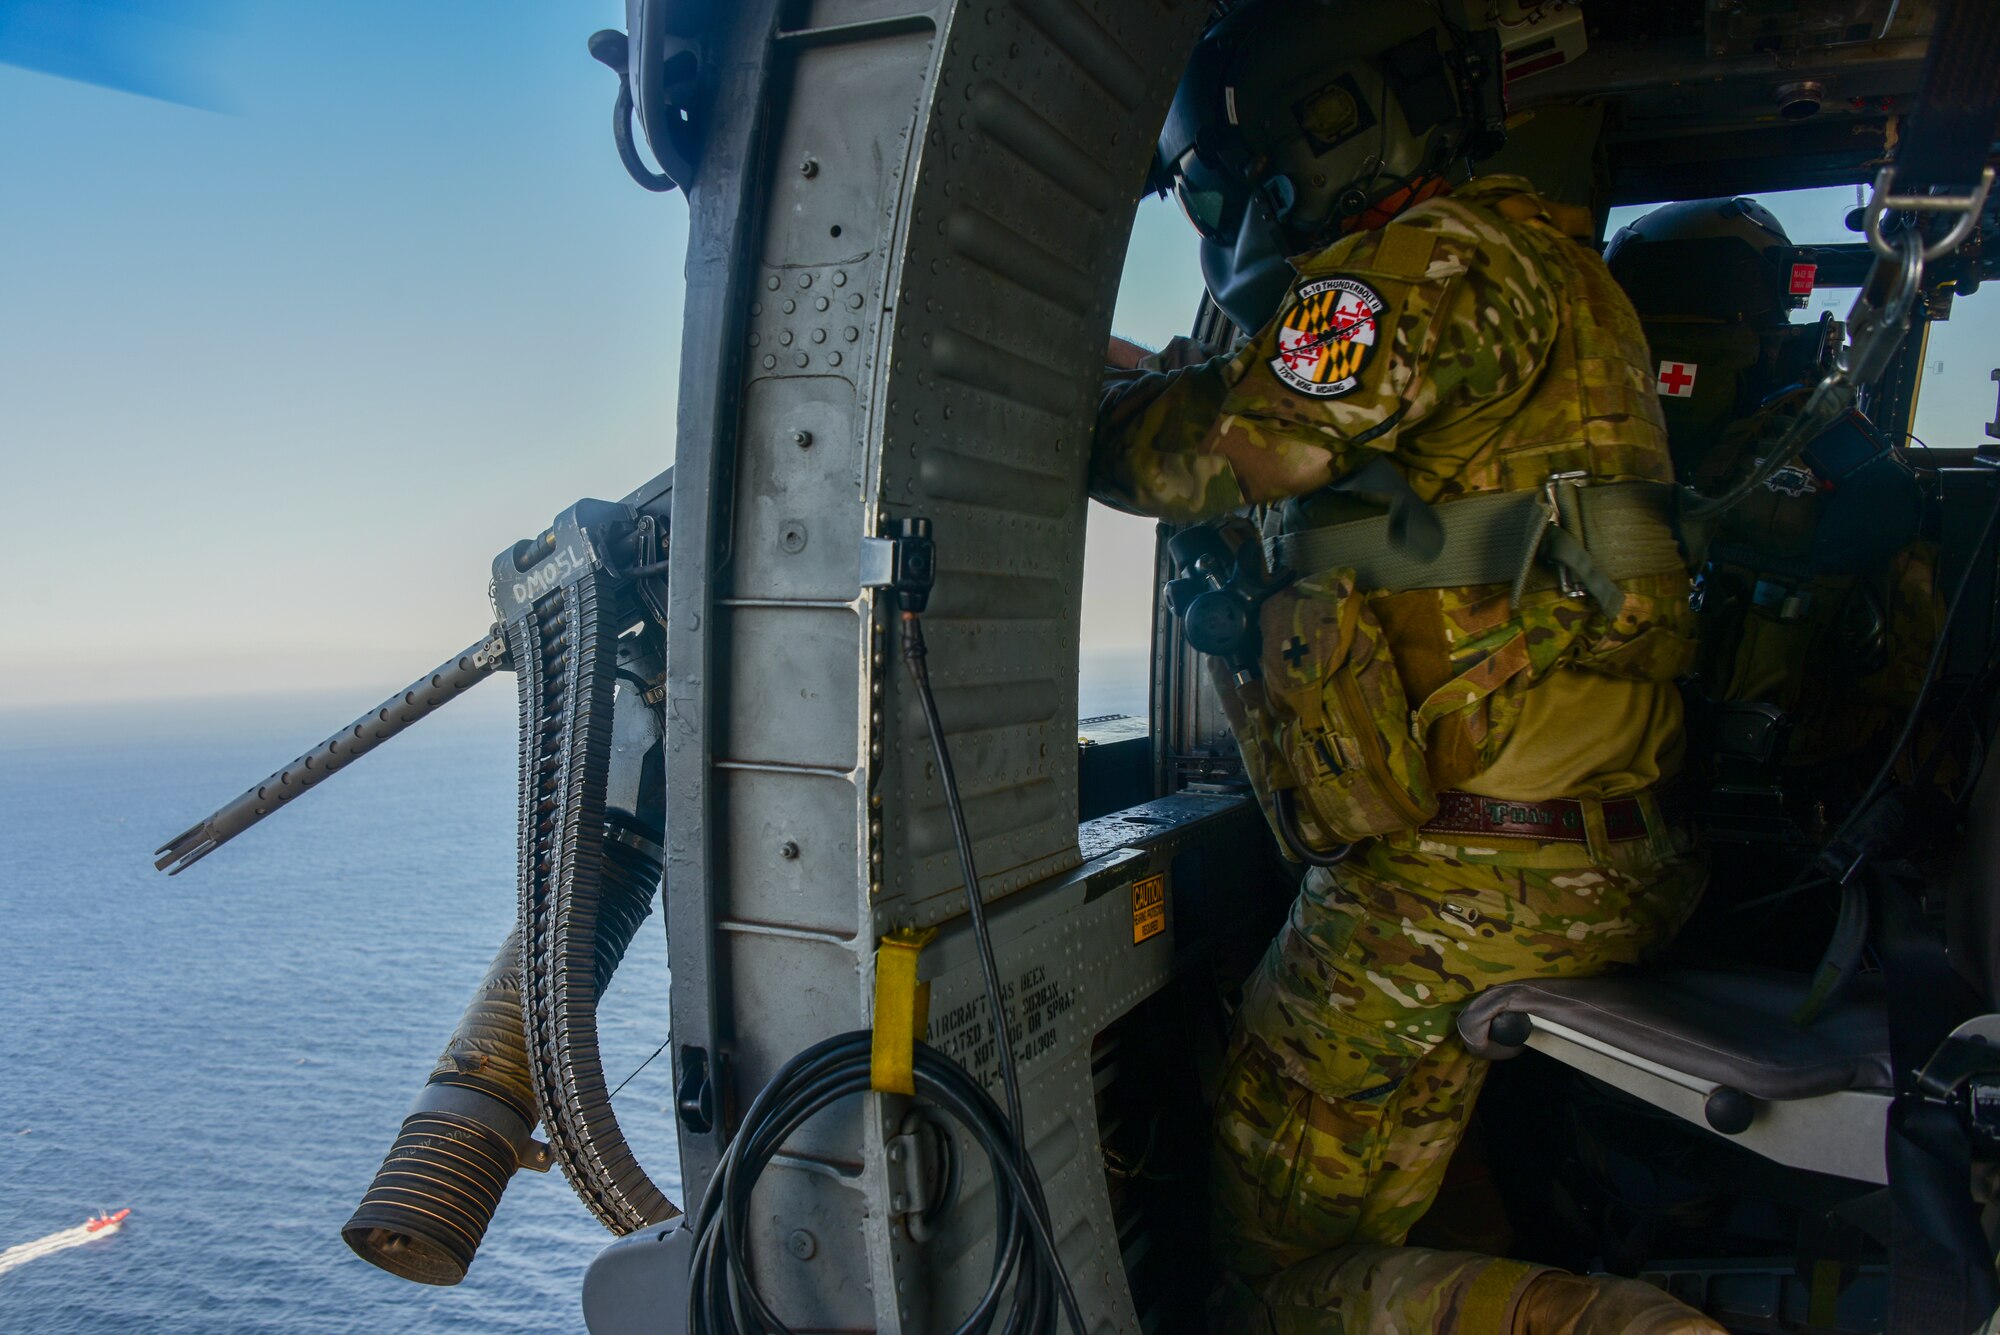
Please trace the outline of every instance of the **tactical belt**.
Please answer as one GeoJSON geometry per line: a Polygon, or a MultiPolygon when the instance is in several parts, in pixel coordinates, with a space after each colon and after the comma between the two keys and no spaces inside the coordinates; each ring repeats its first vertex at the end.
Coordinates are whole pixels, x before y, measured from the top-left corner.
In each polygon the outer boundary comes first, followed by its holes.
{"type": "Polygon", "coordinates": [[[1556,474],[1538,491],[1476,493],[1428,507],[1442,533],[1442,545],[1428,559],[1403,539],[1397,515],[1391,513],[1275,536],[1264,541],[1269,568],[1306,575],[1352,567],[1362,589],[1388,591],[1500,584],[1509,587],[1516,602],[1526,593],[1559,586],[1573,597],[1587,592],[1607,613],[1615,614],[1622,602],[1619,580],[1686,570],[1672,527],[1673,487],[1651,482],[1591,484],[1584,474],[1556,474]]]}
{"type": "MultiPolygon", "coordinates": [[[[1526,801],[1486,797],[1458,790],[1445,790],[1439,793],[1437,814],[1420,828],[1421,833],[1435,835],[1472,835],[1525,838],[1548,842],[1584,844],[1589,840],[1584,802],[1573,799],[1526,801]]],[[[1624,797],[1599,800],[1607,840],[1621,842],[1645,838],[1650,831],[1644,807],[1636,797],[1624,797]]]]}

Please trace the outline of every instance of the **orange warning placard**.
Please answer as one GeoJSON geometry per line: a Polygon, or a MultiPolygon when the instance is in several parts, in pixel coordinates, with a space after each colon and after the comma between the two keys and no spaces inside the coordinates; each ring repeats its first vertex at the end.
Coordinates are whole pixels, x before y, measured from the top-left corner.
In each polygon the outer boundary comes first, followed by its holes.
{"type": "Polygon", "coordinates": [[[1165,874],[1156,874],[1134,882],[1132,889],[1132,906],[1133,940],[1136,945],[1164,931],[1166,926],[1165,891],[1165,874]]]}

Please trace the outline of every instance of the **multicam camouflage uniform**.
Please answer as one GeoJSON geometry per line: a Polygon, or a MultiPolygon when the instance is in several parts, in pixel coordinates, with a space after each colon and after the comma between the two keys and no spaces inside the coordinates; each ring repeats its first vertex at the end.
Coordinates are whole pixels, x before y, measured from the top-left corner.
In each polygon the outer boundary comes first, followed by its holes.
{"type": "MultiPolygon", "coordinates": [[[[1615,614],[1546,586],[1514,602],[1505,586],[1365,593],[1349,610],[1385,642],[1403,691],[1381,733],[1415,735],[1424,782],[1396,787],[1411,819],[1360,846],[1339,868],[1312,872],[1286,926],[1248,986],[1217,1117],[1217,1239],[1237,1275],[1258,1284],[1288,1266],[1342,1265],[1325,1252],[1351,1244],[1400,1243],[1436,1193],[1483,1076],[1453,1030],[1457,1010],[1480,988],[1515,979],[1587,975],[1639,959],[1666,941],[1692,907],[1704,877],[1663,819],[1651,791],[1679,766],[1681,715],[1673,680],[1693,659],[1687,573],[1673,557],[1654,573],[1624,580],[1615,614]],[[1576,798],[1579,821],[1544,838],[1450,835],[1423,828],[1440,792],[1502,804],[1576,798]],[[1608,822],[1605,803],[1636,796],[1644,821],[1608,822]]],[[[1351,518],[1350,499],[1313,492],[1376,457],[1388,456],[1422,500],[1542,488],[1553,474],[1585,473],[1591,482],[1668,482],[1672,476],[1644,340],[1630,305],[1594,255],[1566,237],[1524,181],[1492,176],[1297,262],[1300,277],[1282,314],[1233,357],[1114,381],[1105,392],[1093,465],[1093,495],[1120,508],[1179,521],[1205,520],[1260,502],[1267,534],[1351,518]],[[1255,477],[1284,479],[1247,496],[1229,456],[1255,456],[1255,477]]],[[[1292,784],[1327,797],[1323,842],[1342,832],[1341,798],[1253,711],[1237,731],[1260,799],[1292,784]]],[[[1273,659],[1268,605],[1264,688],[1273,697],[1354,665],[1273,659]]],[[[1367,636],[1345,629],[1295,639],[1315,656],[1376,653],[1367,636]]],[[[1338,571],[1306,584],[1342,585],[1338,571]]]]}
{"type": "Polygon", "coordinates": [[[1506,1335],[1518,1331],[1579,1335],[1723,1335],[1727,1332],[1653,1286],[1638,1281],[1603,1277],[1580,1278],[1543,1266],[1468,1253],[1358,1245],[1293,1267],[1266,1286],[1261,1302],[1263,1325],[1275,1335],[1319,1335],[1331,1328],[1345,1335],[1410,1335],[1422,1331],[1470,1335],[1506,1335]]]}

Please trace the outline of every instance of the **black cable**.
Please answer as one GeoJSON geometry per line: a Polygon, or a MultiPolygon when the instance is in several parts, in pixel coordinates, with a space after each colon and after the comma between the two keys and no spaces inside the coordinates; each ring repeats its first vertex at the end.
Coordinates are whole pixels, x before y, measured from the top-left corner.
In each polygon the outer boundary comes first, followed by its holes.
{"type": "Polygon", "coordinates": [[[671,1036],[658,1047],[631,1072],[607,1095],[607,1099],[613,1098],[655,1059],[664,1051],[671,1041],[671,1036]]]}
{"type": "MultiPolygon", "coordinates": [[[[967,910],[979,956],[1006,1100],[1028,1196],[1029,1213],[1043,1232],[1050,1230],[1039,1178],[1026,1145],[1026,1132],[1013,1047],[1013,1029],[1006,1010],[982,892],[973,855],[972,844],[946,738],[927,669],[927,649],[919,613],[906,607],[902,612],[902,655],[917,691],[929,734],[958,854],[967,900],[967,910]]],[[[1048,1257],[1075,1335],[1084,1335],[1080,1312],[1069,1278],[1052,1250],[1048,1257]]]]}
{"type": "MultiPolygon", "coordinates": [[[[1838,846],[1877,797],[1893,773],[1897,762],[1912,737],[1935,679],[1949,640],[1951,629],[2000,518],[2000,489],[1996,489],[1995,500],[1957,582],[1927,664],[1923,681],[1895,741],[1871,782],[1824,848],[1831,851],[1838,846]]],[[[1852,874],[1854,869],[1851,865],[1839,879],[1844,883],[1852,874]]]]}
{"type": "MultiPolygon", "coordinates": [[[[1045,1196],[1027,1145],[1009,1022],[961,799],[929,677],[919,615],[905,610],[902,652],[923,708],[959,856],[1007,1103],[1004,1113],[974,1075],[923,1042],[913,1043],[913,1078],[917,1096],[950,1116],[985,1153],[995,1182],[993,1265],[986,1288],[953,1335],[1001,1335],[1054,1335],[1058,1303],[1074,1335],[1085,1335],[1081,1310],[1057,1249],[1045,1196]]],[[[749,1266],[752,1192],[765,1167],[799,1128],[831,1104],[871,1089],[873,1033],[861,1029],[834,1036],[794,1056],[759,1090],[718,1164],[692,1222],[695,1237],[688,1316],[691,1335],[789,1335],[790,1329],[763,1299],[749,1266]]]]}
{"type": "MultiPolygon", "coordinates": [[[[696,1217],[689,1318],[691,1331],[735,1335],[787,1334],[789,1329],[763,1299],[748,1268],[751,1192],[763,1169],[800,1126],[836,1101],[870,1089],[872,1034],[863,1029],[831,1037],[793,1057],[758,1094],[720,1162],[696,1217]]],[[[1007,1309],[1000,1330],[1025,1334],[1055,1330],[1055,1303],[1059,1297],[1074,1331],[1082,1332],[1081,1316],[1067,1285],[1050,1283],[1063,1273],[1032,1165],[1022,1156],[1013,1129],[978,1079],[921,1041],[913,1046],[913,1072],[917,1095],[958,1122],[987,1155],[996,1182],[994,1267],[986,1291],[954,1335],[974,1335],[991,1330],[1005,1300],[1007,1309]],[[1037,1264],[1020,1264],[1031,1246],[1037,1264]]]]}
{"type": "Polygon", "coordinates": [[[999,1054],[999,1064],[1010,1117],[1019,1136],[1025,1137],[1010,1025],[1002,1001],[1002,993],[981,890],[972,854],[972,849],[943,728],[928,675],[927,652],[919,613],[903,611],[902,656],[916,687],[928,729],[958,853],[970,920],[978,952],[999,1054]]]}

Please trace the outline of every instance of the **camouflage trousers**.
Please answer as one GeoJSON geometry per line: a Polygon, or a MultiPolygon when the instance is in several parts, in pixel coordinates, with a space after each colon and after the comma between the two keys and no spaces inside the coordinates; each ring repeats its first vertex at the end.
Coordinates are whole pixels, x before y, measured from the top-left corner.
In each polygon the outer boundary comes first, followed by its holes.
{"type": "Polygon", "coordinates": [[[1295,1265],[1268,1283],[1260,1295],[1223,1324],[1258,1335],[1412,1335],[1416,1332],[1447,1332],[1451,1335],[1729,1335],[1724,1328],[1648,1283],[1608,1276],[1577,1277],[1544,1266],[1462,1252],[1359,1244],[1295,1265]]]}
{"type": "Polygon", "coordinates": [[[1213,1184],[1216,1244],[1224,1266],[1253,1287],[1291,1266],[1356,1243],[1400,1244],[1434,1199],[1484,1078],[1486,1063],[1471,1056],[1455,1032],[1456,1015],[1475,992],[1515,980],[1588,976],[1640,960],[1667,942],[1694,906],[1706,879],[1705,865],[1661,836],[1597,846],[1497,839],[1510,848],[1453,846],[1412,835],[1371,841],[1339,867],[1310,873],[1285,926],[1247,985],[1217,1107],[1213,1184]]]}

